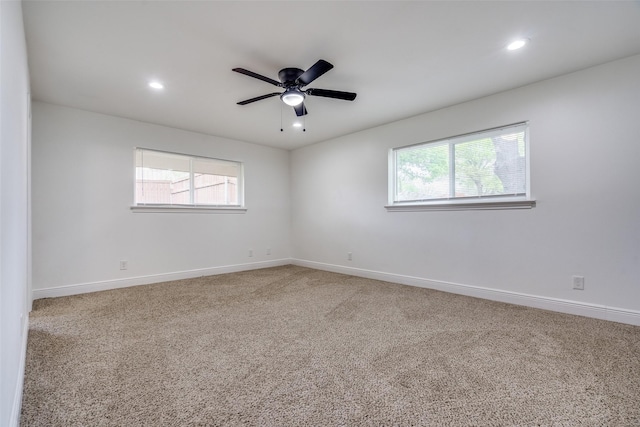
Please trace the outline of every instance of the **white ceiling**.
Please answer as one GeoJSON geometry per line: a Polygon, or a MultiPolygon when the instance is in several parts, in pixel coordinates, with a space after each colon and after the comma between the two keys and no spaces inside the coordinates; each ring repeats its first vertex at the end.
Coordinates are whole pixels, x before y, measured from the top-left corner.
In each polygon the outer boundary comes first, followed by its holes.
{"type": "Polygon", "coordinates": [[[640,53],[640,2],[454,1],[375,1],[252,1],[24,1],[23,7],[33,99],[98,112],[265,145],[291,149],[466,101],[634,54],[640,53]],[[235,105],[238,101],[280,90],[264,82],[230,71],[239,66],[277,80],[277,72],[284,67],[308,68],[319,59],[326,59],[336,67],[307,87],[357,92],[359,97],[353,102],[317,97],[307,97],[306,133],[291,126],[296,118],[292,110],[275,97],[244,106],[235,105]],[[506,51],[505,44],[519,37],[530,38],[530,44],[518,51],[506,51]],[[166,85],[164,91],[154,91],[147,86],[149,79],[158,79],[166,85]]]}

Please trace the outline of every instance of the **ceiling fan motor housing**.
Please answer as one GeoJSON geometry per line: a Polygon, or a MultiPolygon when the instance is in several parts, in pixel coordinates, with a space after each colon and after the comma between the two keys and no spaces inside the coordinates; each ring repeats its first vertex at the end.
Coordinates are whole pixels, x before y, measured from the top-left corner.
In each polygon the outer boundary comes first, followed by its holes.
{"type": "Polygon", "coordinates": [[[289,87],[296,86],[296,81],[305,71],[298,68],[285,68],[279,71],[278,76],[280,80],[283,84],[285,88],[289,87]]]}

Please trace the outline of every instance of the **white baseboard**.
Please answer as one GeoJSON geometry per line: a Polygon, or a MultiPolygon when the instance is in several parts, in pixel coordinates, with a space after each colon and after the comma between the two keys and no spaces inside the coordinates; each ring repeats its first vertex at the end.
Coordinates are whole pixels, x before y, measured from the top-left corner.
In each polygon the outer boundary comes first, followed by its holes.
{"type": "Polygon", "coordinates": [[[42,298],[66,296],[126,287],[206,276],[230,273],[292,264],[322,270],[401,284],[432,289],[491,300],[537,308],[640,326],[640,312],[627,309],[540,296],[469,285],[441,281],[397,274],[297,259],[284,258],[276,260],[208,268],[127,278],[69,285],[33,290],[33,300],[42,298]]]}
{"type": "Polygon", "coordinates": [[[526,294],[495,289],[447,282],[396,274],[323,263],[293,258],[290,262],[294,265],[362,277],[413,286],[426,288],[491,300],[542,309],[594,318],[640,326],[640,312],[632,310],[547,297],[526,294]]]}
{"type": "Polygon", "coordinates": [[[9,422],[9,426],[13,427],[17,427],[20,425],[20,421],[22,398],[24,382],[24,378],[26,358],[29,324],[28,316],[25,316],[22,323],[22,334],[20,363],[18,369],[18,376],[15,388],[14,398],[9,422]]]}
{"type": "Polygon", "coordinates": [[[32,295],[33,300],[45,298],[66,296],[113,289],[171,281],[206,276],[222,274],[287,265],[292,263],[290,258],[224,266],[199,269],[126,278],[68,285],[33,290],[32,295]]]}

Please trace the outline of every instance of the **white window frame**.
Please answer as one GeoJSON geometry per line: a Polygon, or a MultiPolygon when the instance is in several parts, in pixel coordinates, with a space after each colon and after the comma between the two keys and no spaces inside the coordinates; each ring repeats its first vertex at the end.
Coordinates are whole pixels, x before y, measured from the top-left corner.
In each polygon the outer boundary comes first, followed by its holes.
{"type": "Polygon", "coordinates": [[[133,164],[133,203],[131,207],[132,212],[167,213],[178,213],[182,212],[195,213],[244,213],[248,210],[244,205],[244,164],[239,161],[192,155],[184,153],[180,153],[140,147],[135,147],[133,151],[134,155],[133,164]],[[194,188],[193,169],[190,170],[190,204],[142,204],[136,203],[136,158],[137,154],[140,150],[144,151],[160,153],[183,157],[189,160],[191,166],[195,160],[214,160],[234,163],[238,165],[237,192],[238,204],[234,205],[201,205],[193,204],[194,188]]]}
{"type": "Polygon", "coordinates": [[[388,204],[384,207],[390,212],[417,211],[484,210],[515,209],[530,209],[536,206],[536,201],[531,197],[530,176],[530,150],[528,122],[520,122],[512,124],[454,136],[447,138],[429,141],[390,149],[388,159],[388,204]],[[395,201],[396,196],[397,182],[396,166],[397,152],[401,150],[413,147],[435,144],[443,144],[452,145],[474,140],[480,137],[498,133],[511,128],[522,128],[525,133],[525,195],[508,195],[468,197],[413,201],[395,201]]]}

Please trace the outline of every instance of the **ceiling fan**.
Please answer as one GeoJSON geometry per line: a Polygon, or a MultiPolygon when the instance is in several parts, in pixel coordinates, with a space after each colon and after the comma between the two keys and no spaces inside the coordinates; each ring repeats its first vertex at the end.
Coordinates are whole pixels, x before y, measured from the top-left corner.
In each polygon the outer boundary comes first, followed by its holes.
{"type": "Polygon", "coordinates": [[[234,68],[233,71],[264,81],[278,87],[284,88],[285,92],[275,92],[242,101],[236,104],[243,105],[279,95],[282,101],[286,104],[293,107],[297,116],[302,116],[307,114],[307,110],[303,103],[307,95],[324,97],[352,101],[356,98],[357,93],[311,88],[305,90],[301,89],[306,86],[333,68],[333,64],[321,59],[306,71],[296,68],[284,68],[278,72],[279,81],[270,78],[242,68],[234,68]]]}

